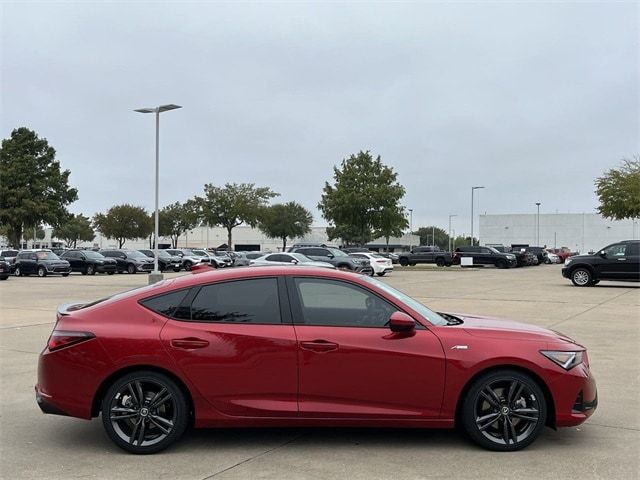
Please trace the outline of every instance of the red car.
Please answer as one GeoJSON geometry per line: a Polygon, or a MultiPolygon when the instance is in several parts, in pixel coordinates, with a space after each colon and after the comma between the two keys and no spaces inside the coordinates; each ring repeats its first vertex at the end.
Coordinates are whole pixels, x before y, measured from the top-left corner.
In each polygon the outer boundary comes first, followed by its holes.
{"type": "Polygon", "coordinates": [[[99,415],[109,436],[120,447],[132,453],[154,453],[174,443],[191,423],[196,427],[343,426],[449,428],[459,423],[480,446],[497,451],[519,450],[533,442],[545,426],[558,427],[579,425],[593,413],[597,403],[596,384],[590,372],[586,349],[560,333],[529,325],[470,315],[436,313],[406,295],[373,278],[347,272],[298,266],[208,271],[175,278],[90,303],[65,305],[59,309],[57,323],[39,360],[36,399],[43,412],[90,419],[99,415]]]}

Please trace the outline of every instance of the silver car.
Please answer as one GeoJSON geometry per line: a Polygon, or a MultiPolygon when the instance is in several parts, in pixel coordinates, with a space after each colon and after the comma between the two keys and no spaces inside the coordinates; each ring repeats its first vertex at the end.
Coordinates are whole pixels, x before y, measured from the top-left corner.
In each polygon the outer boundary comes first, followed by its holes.
{"type": "Polygon", "coordinates": [[[182,260],[182,266],[186,271],[190,271],[192,266],[197,264],[204,263],[208,265],[210,264],[210,259],[208,256],[204,256],[198,255],[190,249],[168,249],[165,251],[171,255],[179,256],[182,260]]]}
{"type": "Polygon", "coordinates": [[[304,255],[297,253],[271,253],[250,261],[250,266],[277,265],[297,265],[311,267],[319,267],[335,269],[336,267],[327,262],[315,261],[304,255]]]}

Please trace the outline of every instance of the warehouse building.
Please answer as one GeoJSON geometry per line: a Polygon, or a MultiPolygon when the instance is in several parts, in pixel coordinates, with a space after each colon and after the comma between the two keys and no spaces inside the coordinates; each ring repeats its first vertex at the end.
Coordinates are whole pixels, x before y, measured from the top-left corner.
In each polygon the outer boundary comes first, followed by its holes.
{"type": "Polygon", "coordinates": [[[501,244],[507,246],[515,244],[527,244],[533,246],[546,246],[550,248],[557,248],[566,247],[576,252],[584,253],[596,251],[607,245],[618,241],[636,239],[640,238],[640,227],[638,219],[617,221],[609,220],[596,213],[557,213],[555,214],[520,214],[480,215],[479,224],[480,228],[479,237],[481,245],[490,245],[501,244]]]}

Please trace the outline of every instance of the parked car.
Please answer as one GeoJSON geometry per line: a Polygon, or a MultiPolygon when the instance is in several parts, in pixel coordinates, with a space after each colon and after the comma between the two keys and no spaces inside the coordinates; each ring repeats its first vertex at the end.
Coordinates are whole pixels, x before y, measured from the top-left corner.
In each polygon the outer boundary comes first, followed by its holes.
{"type": "Polygon", "coordinates": [[[567,258],[562,269],[563,277],[571,279],[574,285],[583,287],[596,285],[602,280],[631,281],[640,281],[640,240],[628,240],[609,245],[593,255],[577,255],[567,258]]]}
{"type": "Polygon", "coordinates": [[[7,280],[8,278],[12,273],[12,267],[10,263],[2,257],[0,257],[0,280],[7,280]]]}
{"type": "Polygon", "coordinates": [[[548,247],[547,252],[553,253],[559,256],[562,264],[563,263],[567,260],[566,259],[576,254],[575,252],[571,252],[571,250],[565,247],[559,249],[555,248],[549,248],[548,247]]]}
{"type": "Polygon", "coordinates": [[[287,252],[293,252],[293,251],[298,248],[311,247],[334,248],[336,249],[339,248],[335,245],[326,244],[322,242],[297,242],[287,248],[287,252]]]}
{"type": "Polygon", "coordinates": [[[113,250],[101,250],[100,253],[106,257],[115,259],[117,263],[117,271],[120,273],[126,272],[130,274],[134,274],[138,272],[144,272],[148,273],[154,270],[154,261],[139,251],[133,250],[115,249],[113,250]]]}
{"type": "Polygon", "coordinates": [[[538,261],[537,257],[532,253],[526,250],[525,248],[517,249],[510,248],[502,245],[485,245],[491,247],[492,247],[501,253],[510,253],[514,255],[516,259],[516,266],[519,267],[537,265],[538,261]]]}
{"type": "Polygon", "coordinates": [[[304,255],[299,253],[294,253],[281,252],[277,253],[271,253],[250,261],[250,265],[254,266],[277,265],[297,265],[311,267],[319,267],[335,269],[335,266],[327,262],[315,261],[304,255]]]}
{"type": "Polygon", "coordinates": [[[40,277],[44,277],[50,274],[60,274],[64,277],[67,277],[71,271],[69,262],[61,259],[49,249],[28,249],[19,251],[15,259],[14,266],[14,276],[26,276],[32,274],[36,274],[40,277]]]}
{"type": "Polygon", "coordinates": [[[352,271],[369,275],[373,274],[373,270],[368,260],[359,258],[355,258],[336,248],[322,247],[301,247],[293,250],[291,253],[300,253],[308,257],[313,260],[329,263],[339,269],[352,271]]]}
{"type": "Polygon", "coordinates": [[[418,246],[413,248],[410,252],[404,252],[399,254],[399,263],[403,266],[413,266],[420,263],[424,264],[429,263],[434,263],[438,266],[451,266],[453,262],[451,253],[443,250],[436,246],[418,246]]]}
{"type": "Polygon", "coordinates": [[[229,251],[231,252],[226,252],[229,254],[233,261],[233,265],[234,267],[243,266],[248,266],[250,261],[248,257],[247,256],[247,252],[233,252],[229,251]]]}
{"type": "MultiPolygon", "coordinates": [[[[437,313],[403,293],[374,278],[329,269],[279,266],[275,267],[213,270],[166,280],[89,303],[66,304],[58,309],[56,326],[39,357],[35,398],[42,412],[89,419],[101,416],[104,429],[116,446],[135,454],[153,454],[175,443],[191,424],[198,428],[244,426],[321,427],[350,425],[374,427],[452,428],[457,425],[479,445],[489,450],[512,451],[527,447],[539,437],[544,427],[573,427],[586,421],[597,408],[597,391],[586,348],[561,333],[533,325],[472,315],[437,313]]],[[[58,440],[65,442],[65,428],[59,429],[58,440]]]]}
{"type": "Polygon", "coordinates": [[[546,262],[548,264],[557,264],[562,263],[562,261],[560,257],[554,253],[550,252],[547,251],[547,255],[546,262]]]}
{"type": "Polygon", "coordinates": [[[226,251],[222,251],[213,250],[215,251],[205,250],[194,250],[195,253],[204,252],[210,257],[211,263],[213,266],[215,263],[215,268],[224,268],[233,266],[233,260],[231,256],[226,251]]]}
{"type": "Polygon", "coordinates": [[[182,261],[182,266],[186,271],[190,271],[193,265],[196,265],[200,263],[211,264],[211,258],[207,255],[198,255],[190,249],[167,249],[166,251],[170,254],[180,257],[182,261]]]}
{"type": "MultiPolygon", "coordinates": [[[[158,249],[158,267],[161,272],[169,270],[173,270],[175,272],[179,272],[182,267],[182,259],[178,256],[172,255],[168,253],[165,249],[158,249]]],[[[155,262],[155,258],[154,251],[149,249],[137,250],[142,253],[149,258],[151,258],[155,262]]]]}
{"type": "Polygon", "coordinates": [[[537,265],[538,264],[540,265],[546,263],[547,263],[547,259],[548,253],[544,247],[530,246],[525,248],[525,251],[529,252],[536,256],[538,261],[537,265]]]}
{"type": "Polygon", "coordinates": [[[394,264],[398,264],[399,262],[399,254],[391,252],[375,252],[382,256],[391,260],[393,265],[394,264]]]}
{"type": "Polygon", "coordinates": [[[473,258],[473,265],[493,265],[499,268],[508,268],[516,266],[517,263],[515,255],[511,253],[504,253],[498,252],[494,247],[480,246],[462,246],[456,248],[453,257],[453,263],[457,264],[461,264],[461,258],[473,258]]]}
{"type": "Polygon", "coordinates": [[[357,253],[369,253],[370,251],[368,248],[364,247],[343,247],[345,248],[341,248],[341,250],[348,254],[357,253]]]}
{"type": "Polygon", "coordinates": [[[106,257],[100,253],[90,250],[67,250],[62,254],[61,258],[68,261],[71,267],[71,271],[76,272],[80,272],[84,275],[93,275],[96,273],[106,273],[110,275],[114,274],[118,269],[116,259],[106,257]]]}
{"type": "Polygon", "coordinates": [[[0,258],[2,258],[9,262],[11,264],[13,264],[19,252],[19,250],[13,249],[4,249],[0,250],[0,258]]]}
{"type": "Polygon", "coordinates": [[[267,253],[271,253],[272,252],[268,252],[250,251],[252,252],[247,252],[245,253],[245,257],[249,260],[257,259],[257,258],[261,257],[267,253]]]}
{"type": "Polygon", "coordinates": [[[377,253],[371,252],[363,253],[365,252],[357,252],[355,253],[351,253],[352,257],[360,258],[364,258],[368,259],[374,273],[379,276],[383,276],[387,273],[393,272],[393,267],[391,259],[385,257],[377,253]]]}

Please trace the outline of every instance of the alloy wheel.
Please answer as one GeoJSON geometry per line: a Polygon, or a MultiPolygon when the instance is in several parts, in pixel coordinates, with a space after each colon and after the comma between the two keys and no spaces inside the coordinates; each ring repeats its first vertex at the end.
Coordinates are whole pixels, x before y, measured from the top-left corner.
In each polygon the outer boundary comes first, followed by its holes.
{"type": "Polygon", "coordinates": [[[591,276],[588,271],[587,271],[583,269],[580,269],[573,272],[572,278],[575,284],[579,286],[585,286],[589,284],[591,280],[591,276]]]}

